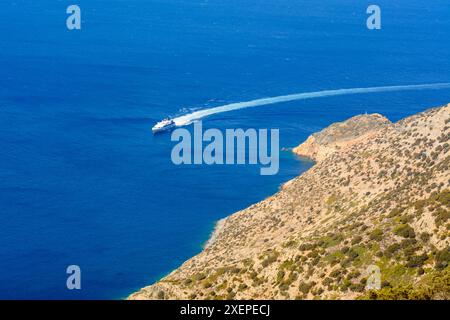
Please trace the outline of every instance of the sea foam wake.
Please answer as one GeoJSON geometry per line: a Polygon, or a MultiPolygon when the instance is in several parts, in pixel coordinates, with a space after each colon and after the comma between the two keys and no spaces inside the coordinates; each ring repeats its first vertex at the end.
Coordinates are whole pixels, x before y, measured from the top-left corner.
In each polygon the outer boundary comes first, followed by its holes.
{"type": "Polygon", "coordinates": [[[177,126],[182,126],[190,124],[192,122],[214,114],[226,112],[246,108],[262,106],[284,102],[308,99],[334,96],[358,94],[400,91],[422,90],[433,89],[441,89],[450,88],[450,83],[436,83],[434,84],[406,85],[396,86],[388,86],[344,89],[328,90],[293,94],[264,98],[243,102],[233,103],[207,109],[196,111],[189,114],[177,117],[173,119],[177,126]]]}

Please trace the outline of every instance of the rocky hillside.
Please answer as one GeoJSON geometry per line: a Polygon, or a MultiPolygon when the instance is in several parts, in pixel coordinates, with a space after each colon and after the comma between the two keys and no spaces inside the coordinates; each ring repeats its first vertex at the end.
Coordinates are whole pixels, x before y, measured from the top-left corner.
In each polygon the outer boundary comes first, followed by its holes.
{"type": "Polygon", "coordinates": [[[129,299],[353,299],[357,298],[388,299],[428,299],[450,298],[450,236],[450,105],[425,111],[393,124],[380,115],[365,115],[352,118],[345,122],[333,125],[312,136],[294,151],[316,159],[317,163],[309,171],[290,181],[276,194],[225,219],[207,248],[160,281],[131,295],[129,299]],[[382,288],[378,290],[366,290],[369,270],[379,268],[382,288]]]}
{"type": "Polygon", "coordinates": [[[293,152],[301,156],[307,157],[317,161],[320,161],[326,158],[327,156],[336,151],[358,142],[358,141],[367,139],[370,134],[375,132],[381,128],[390,125],[391,123],[388,119],[378,114],[372,114],[370,115],[359,115],[351,118],[346,121],[333,124],[321,131],[310,136],[304,143],[293,149],[293,152]]]}

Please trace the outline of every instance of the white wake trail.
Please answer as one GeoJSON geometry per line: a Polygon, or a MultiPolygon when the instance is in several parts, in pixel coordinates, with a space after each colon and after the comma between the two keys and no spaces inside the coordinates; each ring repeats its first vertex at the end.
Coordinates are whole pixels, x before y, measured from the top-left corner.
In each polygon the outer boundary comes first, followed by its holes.
{"type": "Polygon", "coordinates": [[[308,99],[334,96],[358,94],[400,91],[422,90],[431,89],[441,89],[450,88],[450,83],[437,83],[433,84],[408,85],[394,86],[388,86],[374,87],[328,90],[321,91],[292,94],[274,97],[263,98],[244,102],[233,103],[225,105],[207,109],[196,111],[192,113],[174,118],[174,121],[177,126],[183,126],[195,121],[211,115],[240,109],[267,105],[284,102],[308,99]]]}

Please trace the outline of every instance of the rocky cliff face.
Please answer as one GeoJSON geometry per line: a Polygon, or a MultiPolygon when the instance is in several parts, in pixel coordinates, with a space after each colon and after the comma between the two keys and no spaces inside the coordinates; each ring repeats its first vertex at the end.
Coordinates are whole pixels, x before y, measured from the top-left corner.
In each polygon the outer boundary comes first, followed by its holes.
{"type": "Polygon", "coordinates": [[[324,159],[332,153],[338,150],[346,148],[363,140],[367,140],[369,135],[386,126],[390,125],[391,123],[388,119],[378,114],[372,114],[368,115],[359,115],[351,118],[346,121],[333,124],[320,132],[312,135],[303,143],[297,147],[293,149],[293,152],[301,156],[304,156],[312,159],[316,161],[320,161],[324,159]]]}
{"type": "Polygon", "coordinates": [[[297,153],[317,159],[316,165],[303,175],[290,181],[280,192],[225,219],[213,242],[201,253],[187,261],[179,268],[158,282],[131,295],[129,299],[295,299],[411,298],[450,298],[450,259],[449,238],[450,222],[450,104],[412,116],[397,123],[391,123],[381,115],[365,115],[352,118],[345,122],[336,124],[311,137],[296,149],[297,153]],[[382,290],[368,290],[367,283],[373,268],[379,271],[382,290]]]}

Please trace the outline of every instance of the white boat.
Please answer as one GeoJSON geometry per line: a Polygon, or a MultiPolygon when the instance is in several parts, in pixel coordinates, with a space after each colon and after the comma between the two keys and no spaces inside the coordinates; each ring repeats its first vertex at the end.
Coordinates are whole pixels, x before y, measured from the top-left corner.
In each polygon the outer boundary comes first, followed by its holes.
{"type": "Polygon", "coordinates": [[[153,126],[152,131],[154,133],[167,130],[172,128],[175,127],[175,123],[173,120],[169,119],[165,119],[157,123],[153,126]]]}

